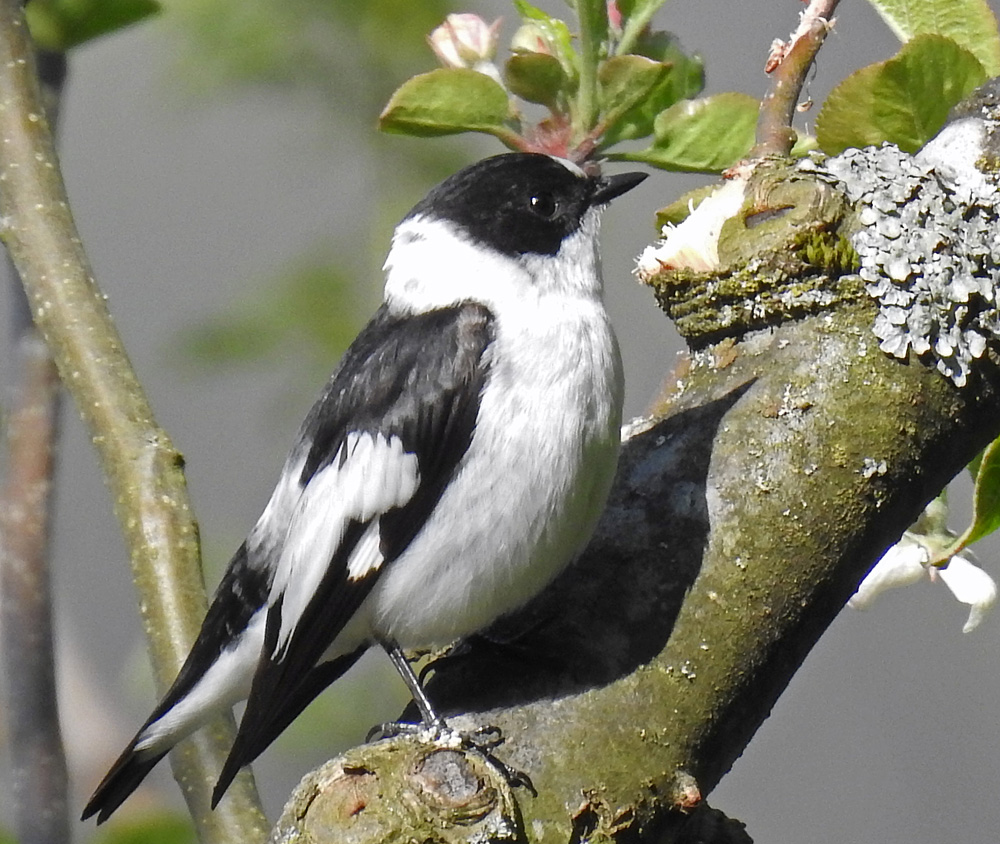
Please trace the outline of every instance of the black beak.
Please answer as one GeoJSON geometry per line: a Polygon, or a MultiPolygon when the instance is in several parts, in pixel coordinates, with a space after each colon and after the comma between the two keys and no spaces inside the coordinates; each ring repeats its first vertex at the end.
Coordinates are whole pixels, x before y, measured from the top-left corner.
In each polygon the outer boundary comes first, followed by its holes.
{"type": "Polygon", "coordinates": [[[604,205],[635,187],[647,177],[648,173],[638,172],[626,173],[599,177],[594,180],[594,190],[591,200],[592,205],[604,205]]]}

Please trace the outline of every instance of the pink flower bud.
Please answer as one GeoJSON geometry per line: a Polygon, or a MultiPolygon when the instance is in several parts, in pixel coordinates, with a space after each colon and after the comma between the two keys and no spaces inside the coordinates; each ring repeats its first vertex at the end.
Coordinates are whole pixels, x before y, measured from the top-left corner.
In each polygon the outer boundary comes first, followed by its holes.
{"type": "Polygon", "coordinates": [[[617,0],[608,0],[607,4],[607,11],[609,22],[614,31],[618,33],[622,32],[623,21],[623,17],[620,9],[617,0]]]}
{"type": "Polygon", "coordinates": [[[477,69],[482,62],[491,62],[496,54],[499,29],[502,20],[496,20],[491,26],[476,14],[449,14],[444,23],[437,27],[428,38],[431,48],[445,67],[468,68],[477,69]]]}

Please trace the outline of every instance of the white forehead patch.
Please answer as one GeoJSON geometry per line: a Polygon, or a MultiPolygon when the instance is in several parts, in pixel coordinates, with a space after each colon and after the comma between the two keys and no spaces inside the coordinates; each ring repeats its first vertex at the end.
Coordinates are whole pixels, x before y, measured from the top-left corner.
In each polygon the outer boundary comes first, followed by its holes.
{"type": "Polygon", "coordinates": [[[554,161],[560,164],[576,176],[580,178],[586,178],[586,174],[580,167],[570,160],[556,156],[548,156],[554,161]]]}

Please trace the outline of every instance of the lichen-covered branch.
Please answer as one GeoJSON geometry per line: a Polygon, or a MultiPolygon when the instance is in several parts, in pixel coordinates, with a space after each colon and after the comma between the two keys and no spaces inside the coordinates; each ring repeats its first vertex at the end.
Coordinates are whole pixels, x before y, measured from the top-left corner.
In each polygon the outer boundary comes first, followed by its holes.
{"type": "MultiPolygon", "coordinates": [[[[0,0],[0,235],[21,277],[34,319],[58,367],[59,373],[92,433],[130,549],[135,580],[158,683],[162,689],[173,679],[198,629],[206,606],[199,565],[197,529],[188,505],[181,457],[155,421],[95,282],[69,210],[51,133],[41,104],[32,49],[19,0],[0,0]]],[[[231,720],[201,734],[173,756],[175,775],[180,779],[204,841],[251,841],[261,835],[262,819],[251,779],[244,779],[233,798],[217,813],[207,812],[211,783],[224,758],[234,729],[231,720]]]]}
{"type": "Polygon", "coordinates": [[[762,102],[755,146],[749,155],[750,159],[789,155],[795,141],[795,133],[792,127],[792,121],[804,81],[832,25],[834,12],[840,0],[812,0],[802,13],[799,25],[787,43],[776,41],[766,67],[771,76],[771,85],[762,102]]]}
{"type": "MultiPolygon", "coordinates": [[[[671,841],[745,747],[805,657],[871,566],[974,454],[1000,433],[1000,323],[971,358],[964,387],[942,374],[929,355],[893,356],[882,349],[877,327],[879,283],[858,276],[872,220],[863,197],[888,208],[898,174],[885,170],[882,187],[859,190],[841,170],[770,161],[748,177],[740,205],[722,227],[717,268],[700,272],[667,268],[649,278],[668,310],[687,314],[680,327],[694,350],[651,418],[632,425],[607,511],[585,555],[530,606],[437,664],[427,691],[458,728],[495,724],[507,738],[495,755],[530,777],[538,795],[512,790],[498,770],[466,767],[450,755],[452,775],[433,782],[420,774],[445,749],[410,739],[351,751],[292,800],[273,840],[375,842],[389,828],[395,840],[564,842],[671,841]],[[687,295],[698,299],[701,319],[684,310],[687,295]],[[451,794],[447,817],[434,807],[451,794]]],[[[953,203],[987,207],[996,195],[997,175],[977,169],[994,160],[983,145],[1000,123],[994,94],[992,104],[970,111],[982,126],[935,153],[951,165],[948,214],[953,203]],[[970,177],[994,189],[964,190],[970,177]]],[[[963,326],[976,315],[971,308],[955,317],[963,326]]]]}

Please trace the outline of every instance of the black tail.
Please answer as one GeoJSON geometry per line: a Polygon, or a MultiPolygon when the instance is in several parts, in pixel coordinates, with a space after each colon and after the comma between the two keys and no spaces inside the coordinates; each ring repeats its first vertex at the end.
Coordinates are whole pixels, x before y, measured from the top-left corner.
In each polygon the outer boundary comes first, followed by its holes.
{"type": "Polygon", "coordinates": [[[145,754],[133,750],[138,736],[129,745],[112,767],[94,793],[84,810],[80,820],[86,820],[97,813],[97,824],[103,823],[134,791],[153,768],[166,754],[167,750],[145,754]]]}
{"type": "MultiPolygon", "coordinates": [[[[266,573],[249,565],[245,542],[233,557],[214,596],[198,636],[177,677],[148,719],[112,767],[91,798],[83,812],[83,821],[97,813],[100,824],[135,790],[150,771],[169,750],[136,752],[134,748],[148,727],[171,709],[190,692],[227,647],[232,646],[245,631],[250,620],[265,602],[268,588],[266,573]]],[[[180,741],[185,735],[177,735],[173,741],[180,741]]],[[[206,720],[213,713],[205,712],[206,720]]]]}
{"type": "Polygon", "coordinates": [[[282,702],[281,706],[269,711],[273,717],[253,718],[253,712],[249,722],[244,714],[236,739],[213,791],[212,808],[216,807],[240,769],[254,761],[324,689],[349,670],[366,650],[365,646],[352,653],[344,655],[315,667],[282,702]]]}

